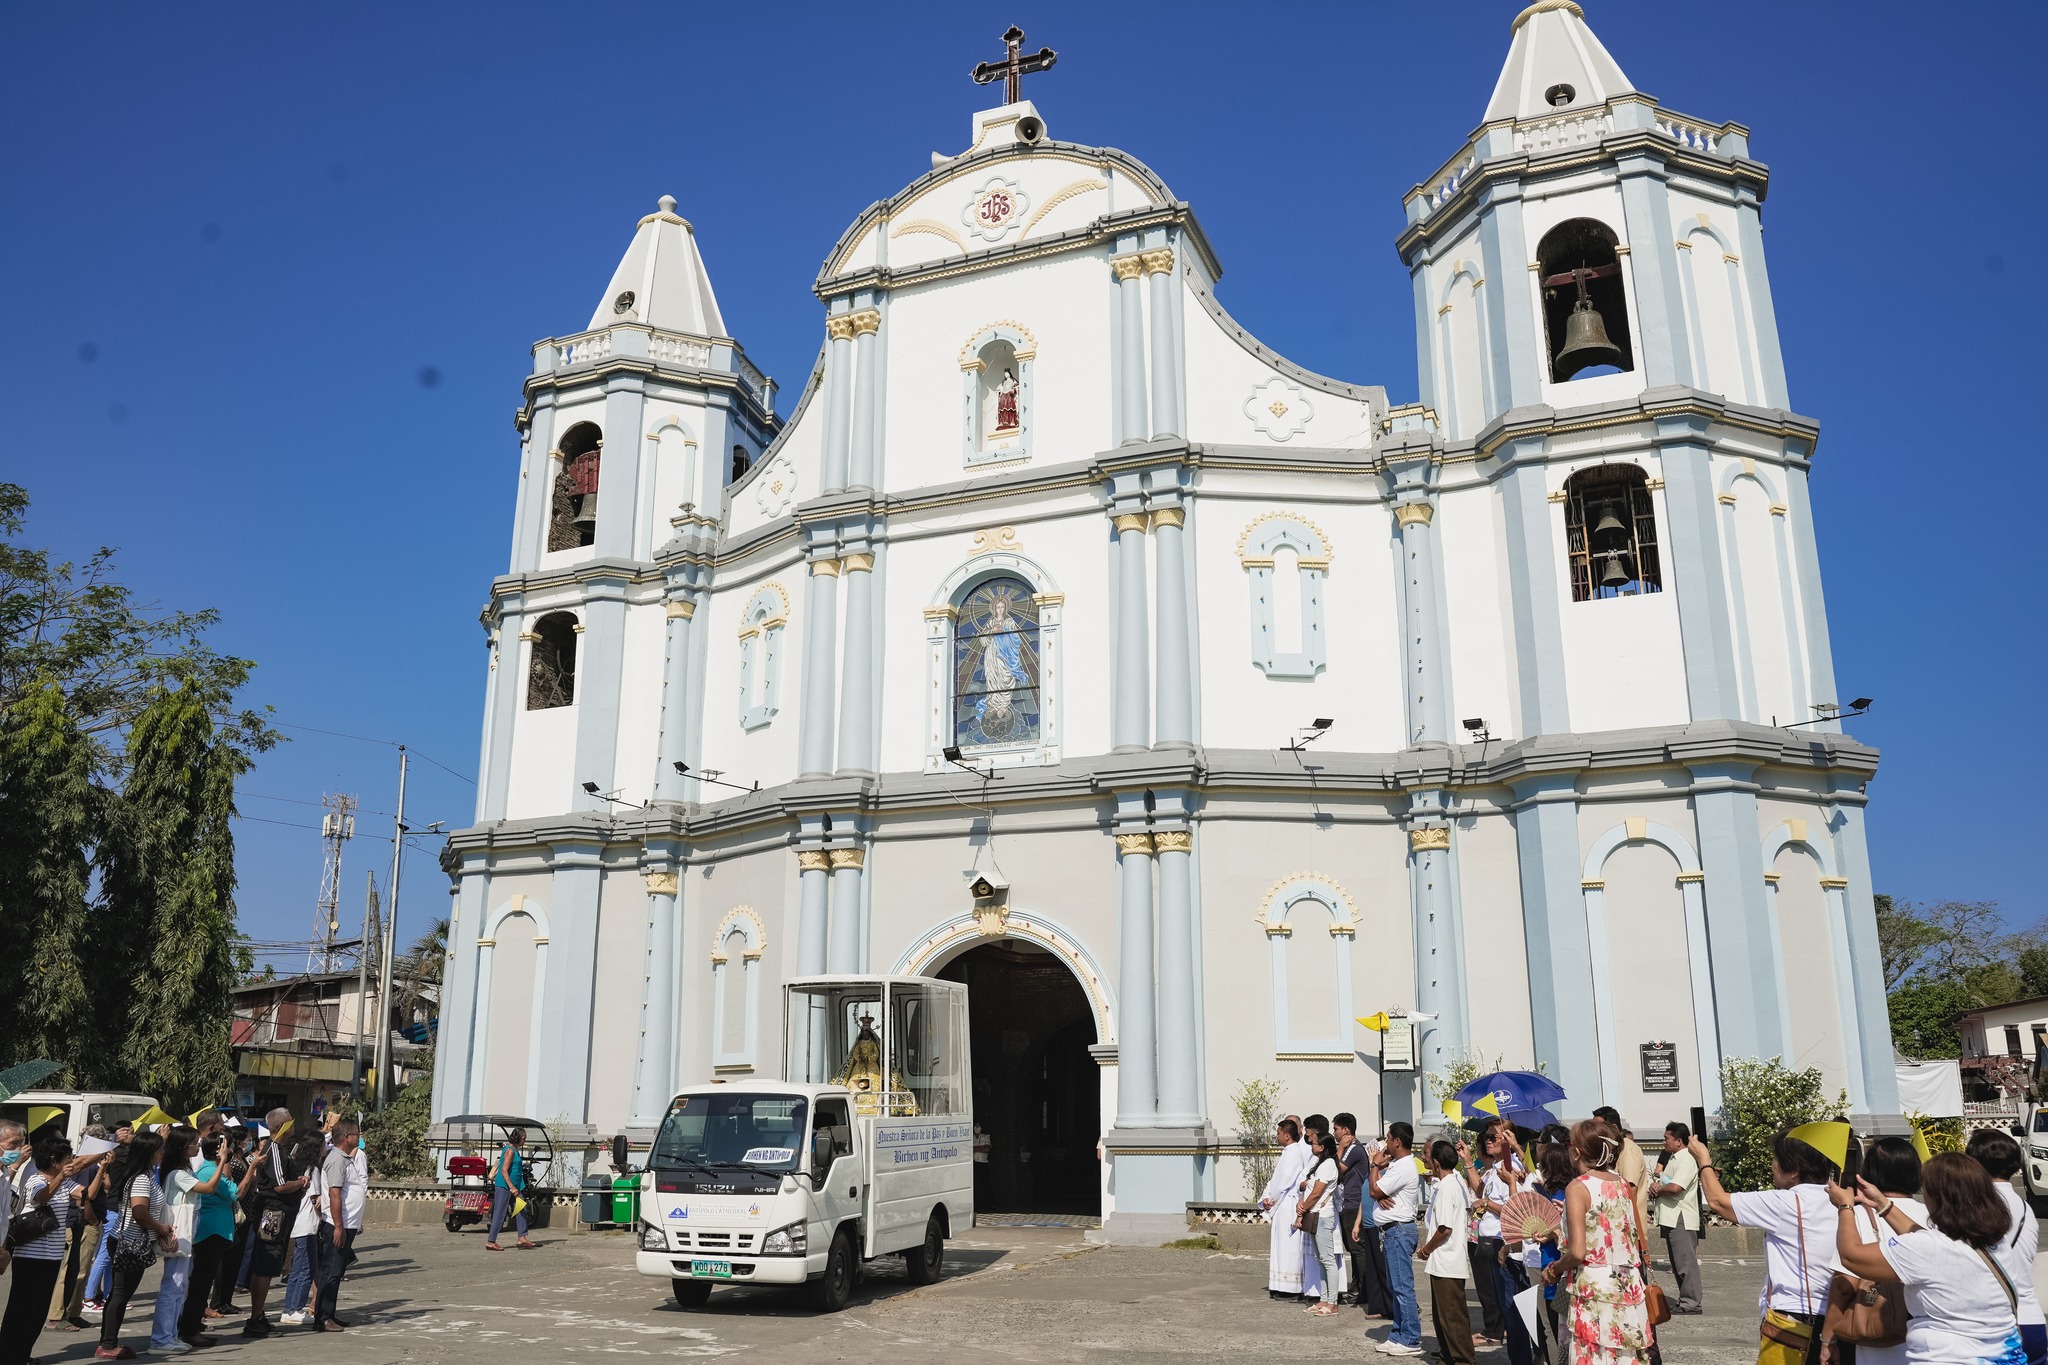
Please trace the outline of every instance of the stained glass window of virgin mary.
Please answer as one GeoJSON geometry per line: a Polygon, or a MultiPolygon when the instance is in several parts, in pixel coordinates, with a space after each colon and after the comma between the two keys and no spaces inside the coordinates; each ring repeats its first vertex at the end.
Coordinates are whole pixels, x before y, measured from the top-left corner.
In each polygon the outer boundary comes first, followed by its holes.
{"type": "Polygon", "coordinates": [[[1040,666],[1038,613],[1031,585],[1016,577],[998,577],[980,583],[961,601],[957,622],[953,664],[954,742],[961,747],[1002,746],[1036,743],[1040,734],[1040,666]]]}

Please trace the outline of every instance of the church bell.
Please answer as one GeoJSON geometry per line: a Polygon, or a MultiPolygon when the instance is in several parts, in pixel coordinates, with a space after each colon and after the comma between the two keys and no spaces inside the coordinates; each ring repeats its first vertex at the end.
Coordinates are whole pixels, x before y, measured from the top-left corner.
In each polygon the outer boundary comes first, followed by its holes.
{"type": "Polygon", "coordinates": [[[1586,290],[1584,279],[1578,280],[1578,297],[1567,319],[1565,341],[1556,358],[1556,368],[1561,379],[1568,379],[1581,370],[1597,365],[1622,367],[1623,357],[1608,335],[1602,315],[1596,310],[1586,290]]]}
{"type": "Polygon", "coordinates": [[[1593,534],[1596,539],[1604,539],[1615,535],[1626,536],[1627,529],[1618,518],[1613,504],[1604,504],[1599,519],[1594,528],[1593,534]]]}
{"type": "Polygon", "coordinates": [[[1600,584],[1602,588],[1618,588],[1629,582],[1629,576],[1622,566],[1620,551],[1607,553],[1605,565],[1601,575],[1600,584]]]}
{"type": "Polygon", "coordinates": [[[572,520],[577,527],[594,533],[597,518],[596,513],[597,496],[593,493],[579,496],[576,500],[577,506],[572,520]]]}

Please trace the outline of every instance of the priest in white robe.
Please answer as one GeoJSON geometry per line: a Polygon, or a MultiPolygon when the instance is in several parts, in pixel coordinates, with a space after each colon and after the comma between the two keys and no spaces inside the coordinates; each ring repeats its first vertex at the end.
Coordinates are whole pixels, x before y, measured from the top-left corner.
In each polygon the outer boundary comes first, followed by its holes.
{"type": "Polygon", "coordinates": [[[1276,1134],[1281,1150],[1272,1176],[1261,1193],[1260,1203],[1270,1224],[1269,1293],[1276,1298],[1293,1298],[1321,1292],[1320,1264],[1313,1257],[1309,1241],[1296,1226],[1303,1182],[1315,1164],[1315,1154],[1308,1144],[1299,1140],[1299,1124],[1289,1117],[1279,1122],[1276,1134]]]}

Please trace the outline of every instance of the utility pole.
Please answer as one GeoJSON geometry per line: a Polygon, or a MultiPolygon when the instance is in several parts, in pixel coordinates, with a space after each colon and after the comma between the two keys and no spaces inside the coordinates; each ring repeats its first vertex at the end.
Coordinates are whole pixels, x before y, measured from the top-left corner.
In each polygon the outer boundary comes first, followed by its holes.
{"type": "Polygon", "coordinates": [[[359,1104],[363,1094],[365,1070],[364,1048],[367,1035],[366,1028],[370,1007],[368,991],[369,964],[379,938],[378,898],[374,880],[374,871],[366,872],[367,887],[362,937],[358,947],[358,992],[352,1089],[359,1104]]]}
{"type": "Polygon", "coordinates": [[[404,820],[408,755],[404,745],[399,745],[398,796],[394,819],[394,848],[392,868],[388,883],[389,899],[380,949],[379,983],[375,1040],[375,1109],[380,1113],[386,1108],[392,1075],[390,1006],[404,841],[407,830],[404,820]]]}
{"type": "Polygon", "coordinates": [[[323,874],[317,909],[316,929],[307,967],[309,973],[328,973],[334,970],[334,946],[338,928],[338,911],[343,844],[354,835],[357,798],[339,793],[325,795],[322,802],[326,809],[321,822],[324,850],[323,874]]]}

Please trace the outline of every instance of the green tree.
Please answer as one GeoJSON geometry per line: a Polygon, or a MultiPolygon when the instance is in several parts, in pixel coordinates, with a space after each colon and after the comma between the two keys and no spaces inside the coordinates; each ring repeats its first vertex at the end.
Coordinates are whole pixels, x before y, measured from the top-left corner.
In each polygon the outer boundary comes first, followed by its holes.
{"type": "Polygon", "coordinates": [[[1910,902],[1903,906],[1896,905],[1890,895],[1878,894],[1873,897],[1884,984],[1888,992],[1897,987],[1915,968],[1942,936],[1936,926],[1915,914],[1910,902]]]}
{"type": "Polygon", "coordinates": [[[384,1111],[367,1113],[362,1120],[362,1133],[372,1175],[385,1179],[421,1179],[434,1174],[434,1162],[426,1144],[433,1084],[433,1055],[429,1051],[413,1063],[424,1068],[394,1096],[384,1111]]]}
{"type": "Polygon", "coordinates": [[[1952,980],[1916,978],[1889,992],[1887,1003],[1893,1044],[1904,1055],[1918,1059],[1945,1059],[1959,1057],[1961,1048],[1957,1025],[1958,1017],[1979,1004],[1968,983],[1952,980]]]}
{"type": "Polygon", "coordinates": [[[1788,1127],[1845,1114],[1849,1105],[1846,1090],[1831,1100],[1824,1093],[1822,1074],[1817,1067],[1794,1071],[1780,1059],[1726,1058],[1722,1066],[1724,1134],[1714,1143],[1714,1154],[1724,1185],[1733,1192],[1772,1188],[1772,1145],[1778,1134],[1788,1127]]]}
{"type": "Polygon", "coordinates": [[[78,1045],[96,1037],[93,999],[83,967],[89,956],[91,883],[89,852],[103,801],[95,781],[93,748],[77,727],[61,688],[47,681],[0,712],[0,922],[7,951],[0,951],[0,1063],[9,1064],[40,1058],[72,1061],[74,1070],[97,1065],[100,1059],[81,1056],[78,1045]]]}
{"type": "Polygon", "coordinates": [[[237,978],[234,912],[233,784],[250,762],[231,734],[218,731],[201,685],[190,683],[159,691],[134,722],[128,745],[130,768],[123,790],[124,813],[103,865],[107,910],[112,919],[146,930],[128,938],[129,957],[117,966],[128,975],[126,1062],[135,1082],[151,1093],[195,1106],[220,1101],[232,1093],[233,1073],[229,1052],[233,986],[237,978]]]}

